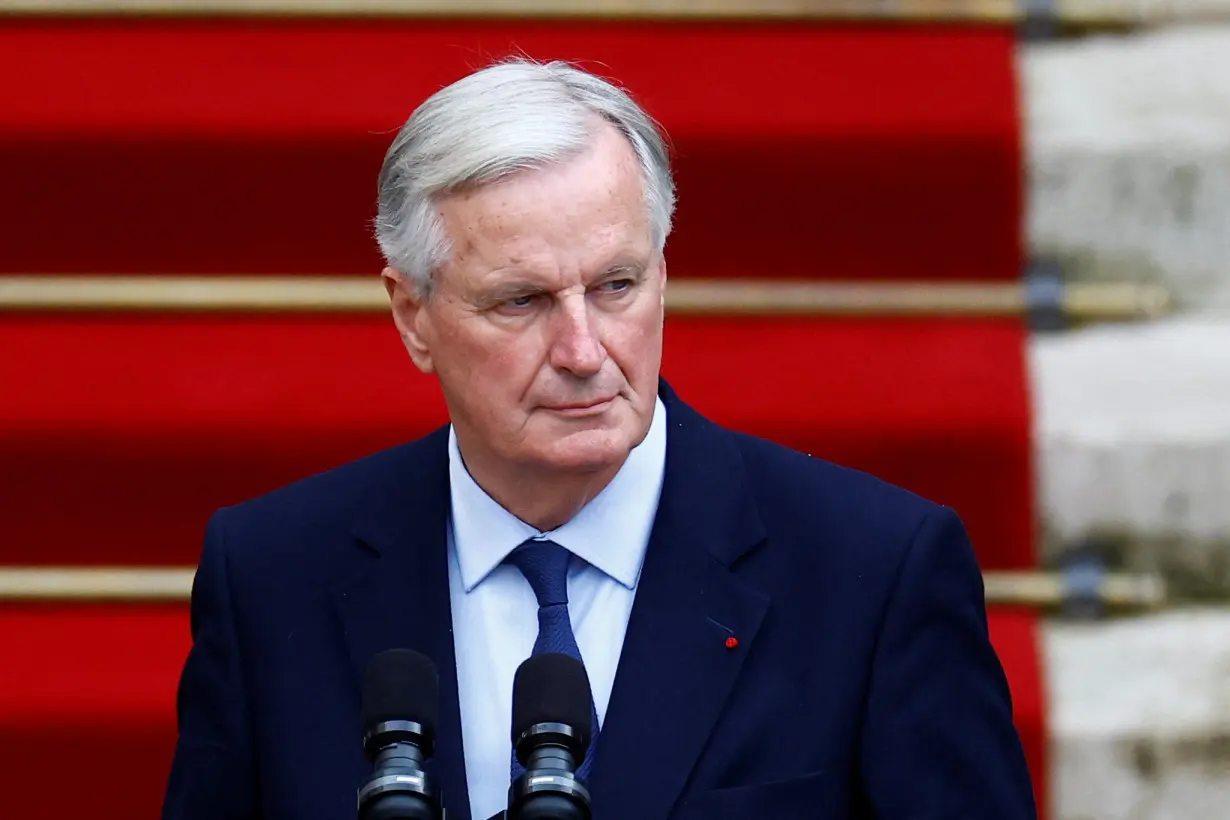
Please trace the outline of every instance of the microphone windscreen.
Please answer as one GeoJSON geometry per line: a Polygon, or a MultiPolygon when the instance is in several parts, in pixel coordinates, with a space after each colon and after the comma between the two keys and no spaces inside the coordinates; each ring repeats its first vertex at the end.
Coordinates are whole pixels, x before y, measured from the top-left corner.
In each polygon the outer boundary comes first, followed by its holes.
{"type": "Polygon", "coordinates": [[[365,733],[371,731],[379,723],[396,720],[413,721],[423,726],[424,735],[435,738],[439,696],[438,672],[434,663],[424,655],[408,649],[391,649],[375,655],[367,667],[364,683],[362,707],[363,728],[365,733]]]}
{"type": "Polygon", "coordinates": [[[545,653],[532,656],[520,665],[514,678],[512,718],[512,739],[515,746],[518,737],[537,723],[562,723],[574,729],[581,737],[581,758],[588,747],[592,736],[591,693],[589,681],[584,665],[572,657],[557,653],[545,653]]]}

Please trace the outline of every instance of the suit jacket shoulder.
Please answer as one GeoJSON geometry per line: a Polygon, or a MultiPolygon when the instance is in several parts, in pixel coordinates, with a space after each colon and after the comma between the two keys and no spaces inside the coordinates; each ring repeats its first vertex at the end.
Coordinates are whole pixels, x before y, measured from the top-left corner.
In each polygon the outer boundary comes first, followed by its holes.
{"type": "Polygon", "coordinates": [[[292,565],[301,569],[296,575],[314,575],[312,568],[330,576],[331,558],[347,562],[354,524],[369,516],[379,522],[396,504],[395,496],[404,495],[408,500],[425,495],[439,497],[441,469],[447,470],[447,428],[441,428],[424,437],[393,447],[299,480],[265,494],[215,512],[209,526],[225,534],[230,562],[242,570],[242,574],[268,578],[292,565]]]}
{"type": "Polygon", "coordinates": [[[862,573],[894,573],[927,520],[956,519],[954,511],[872,475],[745,434],[729,432],[746,468],[747,491],[755,500],[768,537],[771,553],[798,552],[792,565],[812,565],[827,572],[838,566],[858,567],[862,573]]]}
{"type": "Polygon", "coordinates": [[[940,512],[941,506],[912,492],[865,472],[839,465],[819,457],[797,451],[767,440],[741,433],[729,432],[739,449],[752,481],[750,489],[764,508],[788,517],[794,515],[817,524],[844,519],[852,526],[900,534],[903,529],[912,531],[929,515],[940,512]]]}

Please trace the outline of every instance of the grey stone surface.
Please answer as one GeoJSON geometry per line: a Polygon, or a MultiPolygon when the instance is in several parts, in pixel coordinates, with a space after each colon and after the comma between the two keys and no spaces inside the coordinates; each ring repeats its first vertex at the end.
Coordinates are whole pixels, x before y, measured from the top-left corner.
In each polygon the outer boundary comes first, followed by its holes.
{"type": "Polygon", "coordinates": [[[1074,277],[1090,280],[1134,280],[1166,283],[1186,310],[1230,311],[1230,112],[1230,25],[1164,29],[1134,34],[1032,44],[1018,51],[1028,177],[1027,237],[1033,254],[1060,259],[1074,277]]]}
{"type": "Polygon", "coordinates": [[[1089,538],[1104,539],[1116,552],[1117,562],[1126,569],[1164,572],[1177,594],[1230,596],[1230,319],[1189,315],[1143,325],[1101,325],[1062,334],[1035,336],[1030,343],[1030,375],[1034,406],[1038,497],[1047,557],[1089,538]]]}
{"type": "Polygon", "coordinates": [[[1049,622],[1041,632],[1050,703],[1051,737],[1051,820],[1211,820],[1230,817],[1230,611],[1211,609],[1167,612],[1123,621],[1088,624],[1049,622]]]}

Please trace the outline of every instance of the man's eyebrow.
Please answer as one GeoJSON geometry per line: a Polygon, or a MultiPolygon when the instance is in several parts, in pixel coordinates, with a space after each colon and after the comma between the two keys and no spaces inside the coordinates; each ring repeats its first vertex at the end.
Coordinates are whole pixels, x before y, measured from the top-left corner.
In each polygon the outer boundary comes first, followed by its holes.
{"type": "Polygon", "coordinates": [[[543,286],[524,281],[511,281],[495,285],[489,289],[481,291],[478,295],[478,302],[486,304],[497,304],[513,299],[532,295],[536,295],[546,292],[543,286]]]}
{"type": "Polygon", "coordinates": [[[640,276],[647,268],[646,264],[639,262],[617,262],[605,268],[595,279],[600,280],[607,279],[614,276],[625,275],[640,276]]]}
{"type": "MultiPolygon", "coordinates": [[[[551,289],[543,285],[522,279],[514,279],[496,284],[475,294],[475,302],[480,305],[497,305],[513,299],[550,293],[551,289]]],[[[591,285],[609,280],[621,276],[629,276],[638,277],[644,274],[648,267],[645,263],[638,261],[618,261],[604,268],[589,281],[591,285]]]]}

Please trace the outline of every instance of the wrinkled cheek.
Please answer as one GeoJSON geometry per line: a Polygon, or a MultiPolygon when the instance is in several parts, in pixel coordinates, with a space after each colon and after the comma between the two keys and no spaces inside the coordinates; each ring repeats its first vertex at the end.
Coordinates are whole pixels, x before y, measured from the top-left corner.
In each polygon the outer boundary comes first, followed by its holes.
{"type": "Polygon", "coordinates": [[[625,379],[636,389],[656,392],[656,383],[662,348],[662,333],[659,327],[640,326],[624,334],[610,352],[615,363],[621,370],[625,379]]]}
{"type": "Polygon", "coordinates": [[[468,377],[475,388],[478,400],[491,408],[488,412],[497,413],[501,416],[502,426],[519,427],[522,421],[511,417],[520,415],[520,409],[526,398],[532,392],[537,376],[535,364],[518,345],[504,343],[484,350],[472,358],[472,369],[468,377]]]}
{"type": "Polygon", "coordinates": [[[497,339],[475,338],[468,334],[458,333],[446,340],[451,359],[455,360],[458,369],[471,377],[506,368],[515,357],[515,346],[497,339]]]}
{"type": "Polygon", "coordinates": [[[484,355],[476,361],[476,366],[483,370],[490,378],[497,378],[509,381],[515,381],[519,373],[527,369],[527,364],[523,356],[515,345],[505,344],[486,351],[484,355]]]}

